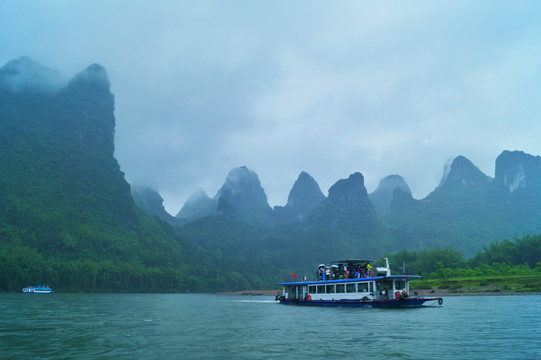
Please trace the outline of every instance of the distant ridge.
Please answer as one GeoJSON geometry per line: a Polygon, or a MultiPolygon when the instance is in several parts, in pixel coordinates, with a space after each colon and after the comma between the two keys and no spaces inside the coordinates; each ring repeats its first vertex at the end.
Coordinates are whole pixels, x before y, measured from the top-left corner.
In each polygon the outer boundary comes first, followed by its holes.
{"type": "Polygon", "coordinates": [[[196,192],[179,212],[181,219],[170,216],[163,207],[163,200],[157,190],[129,187],[114,156],[114,98],[105,68],[94,63],[58,88],[43,86],[41,73],[51,73],[25,58],[0,70],[0,263],[15,273],[0,271],[0,289],[13,289],[22,283],[35,283],[30,274],[41,274],[61,281],[60,288],[76,291],[114,290],[133,291],[197,291],[263,288],[289,277],[291,273],[311,275],[315,263],[349,257],[378,257],[386,252],[440,248],[456,249],[466,256],[472,256],[495,241],[541,232],[541,157],[518,151],[503,151],[497,159],[494,179],[484,174],[465,156],[457,156],[447,163],[440,185],[424,199],[415,200],[401,175],[386,176],[373,194],[367,194],[362,173],[356,172],[332,185],[326,198],[316,181],[306,172],[301,172],[291,189],[286,205],[271,208],[257,174],[245,166],[232,169],[214,197],[210,198],[202,191],[196,192]],[[21,68],[39,74],[27,80],[21,68]]]}
{"type": "Polygon", "coordinates": [[[324,200],[312,212],[310,216],[307,220],[310,224],[339,229],[350,234],[374,239],[377,231],[377,217],[375,209],[373,205],[370,201],[364,183],[364,178],[362,174],[358,173],[354,173],[346,179],[342,179],[336,182],[329,190],[329,196],[324,200]]]}
{"type": "Polygon", "coordinates": [[[131,193],[133,198],[135,202],[141,209],[145,210],[149,214],[158,217],[158,218],[175,226],[181,226],[187,222],[180,219],[177,219],[170,215],[165,209],[163,205],[163,199],[160,194],[156,191],[147,187],[143,186],[131,186],[131,193]]]}
{"type": "Polygon", "coordinates": [[[405,181],[404,178],[398,175],[390,175],[382,179],[381,179],[377,188],[373,193],[369,194],[369,200],[373,203],[376,210],[379,216],[383,216],[389,214],[391,211],[391,204],[393,201],[394,196],[394,192],[398,189],[410,195],[411,197],[411,192],[409,187],[405,181]]]}
{"type": "Polygon", "coordinates": [[[274,209],[275,216],[278,222],[282,223],[287,223],[303,221],[310,213],[316,207],[326,198],[321,191],[319,186],[312,176],[303,171],[299,175],[292,188],[289,194],[287,204],[284,206],[275,206],[274,209]]]}
{"type": "MultiPolygon", "coordinates": [[[[231,278],[239,277],[239,271],[230,267],[231,257],[212,253],[186,239],[161,219],[174,220],[164,214],[161,196],[156,192],[143,191],[134,193],[146,211],[153,212],[156,217],[150,216],[137,206],[114,154],[114,99],[105,67],[92,64],[68,82],[61,81],[55,72],[24,57],[10,62],[0,69],[0,235],[0,291],[13,291],[24,285],[47,280],[57,291],[84,292],[106,291],[139,292],[191,292],[220,291],[231,289],[231,278]],[[211,262],[213,271],[207,271],[211,262]]],[[[241,269],[243,282],[234,284],[238,288],[259,288],[261,283],[259,267],[248,273],[241,269]]],[[[272,264],[259,261],[258,265],[265,269],[265,273],[275,273],[272,264]]],[[[253,260],[245,259],[246,266],[252,266],[253,260]]]]}
{"type": "Polygon", "coordinates": [[[496,158],[495,185],[511,193],[524,188],[537,189],[541,188],[541,157],[527,154],[521,151],[505,151],[496,158]]]}
{"type": "Polygon", "coordinates": [[[443,188],[451,190],[456,190],[473,189],[486,186],[490,183],[492,179],[483,173],[469,160],[463,156],[457,156],[456,158],[449,160],[445,166],[443,177],[438,188],[443,188]]]}
{"type": "Polygon", "coordinates": [[[190,196],[176,216],[176,218],[183,219],[195,219],[206,216],[215,215],[217,212],[217,204],[211,199],[207,195],[202,189],[198,189],[190,196]]]}
{"type": "Polygon", "coordinates": [[[53,94],[62,88],[66,83],[66,79],[56,71],[37,63],[26,55],[10,61],[0,69],[0,87],[15,93],[19,93],[34,94],[38,93],[45,94],[53,94]]]}

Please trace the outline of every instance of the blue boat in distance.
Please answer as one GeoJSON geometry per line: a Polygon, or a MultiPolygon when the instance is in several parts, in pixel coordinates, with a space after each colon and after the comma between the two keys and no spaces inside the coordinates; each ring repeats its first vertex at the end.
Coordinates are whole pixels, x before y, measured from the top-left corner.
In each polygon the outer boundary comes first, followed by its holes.
{"type": "Polygon", "coordinates": [[[392,275],[387,257],[385,267],[374,268],[369,264],[375,260],[359,259],[349,259],[332,262],[330,266],[318,265],[318,280],[279,283],[283,288],[282,293],[276,294],[276,300],[282,304],[293,305],[316,306],[380,307],[419,307],[428,302],[435,303],[442,305],[443,299],[438,297],[428,298],[421,297],[416,294],[410,296],[409,281],[415,279],[421,279],[419,275],[392,275]]]}
{"type": "Polygon", "coordinates": [[[36,286],[30,286],[22,288],[21,292],[24,293],[47,294],[49,294],[53,292],[52,288],[51,288],[47,285],[38,285],[36,286]]]}

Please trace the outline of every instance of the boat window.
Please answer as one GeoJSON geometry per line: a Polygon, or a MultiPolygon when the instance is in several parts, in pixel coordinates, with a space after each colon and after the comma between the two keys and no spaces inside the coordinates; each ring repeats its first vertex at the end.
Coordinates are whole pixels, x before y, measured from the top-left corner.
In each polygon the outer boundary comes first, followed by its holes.
{"type": "Polygon", "coordinates": [[[317,288],[317,293],[320,294],[324,294],[325,292],[325,285],[318,285],[317,288]]]}
{"type": "Polygon", "coordinates": [[[346,287],[346,292],[349,293],[355,293],[356,291],[356,284],[354,283],[352,284],[347,284],[346,287]]]}
{"type": "Polygon", "coordinates": [[[309,287],[309,293],[311,293],[315,294],[316,292],[316,286],[312,285],[310,286],[309,287]]]}
{"type": "Polygon", "coordinates": [[[336,293],[344,293],[345,288],[344,284],[337,284],[336,287],[336,293]]]}
{"type": "Polygon", "coordinates": [[[402,290],[406,288],[405,282],[406,283],[404,280],[396,280],[395,283],[395,289],[398,290],[402,290]]]}
{"type": "Polygon", "coordinates": [[[358,292],[367,292],[368,290],[368,283],[359,283],[358,286],[358,292]]]}
{"type": "Polygon", "coordinates": [[[296,291],[294,286],[287,286],[286,289],[286,298],[291,299],[295,298],[296,291]]]}
{"type": "Polygon", "coordinates": [[[374,282],[370,282],[370,292],[374,292],[374,282]]]}
{"type": "Polygon", "coordinates": [[[329,293],[334,293],[335,291],[334,284],[330,285],[326,285],[326,291],[329,295],[329,293]]]}

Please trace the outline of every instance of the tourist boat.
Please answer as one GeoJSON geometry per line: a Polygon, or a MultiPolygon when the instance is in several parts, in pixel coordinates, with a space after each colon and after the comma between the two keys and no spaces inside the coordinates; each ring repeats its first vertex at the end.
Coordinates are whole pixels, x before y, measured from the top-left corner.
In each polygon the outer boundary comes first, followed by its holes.
{"type": "Polygon", "coordinates": [[[36,286],[31,286],[22,288],[21,292],[24,293],[29,293],[44,294],[48,294],[53,292],[53,290],[47,285],[38,285],[36,286]]]}
{"type": "Polygon", "coordinates": [[[328,267],[323,264],[318,265],[318,279],[313,281],[300,281],[280,283],[283,288],[283,292],[276,295],[276,300],[283,304],[314,306],[338,306],[361,307],[417,307],[429,303],[442,305],[443,299],[438,297],[426,298],[410,294],[409,287],[409,280],[420,279],[419,275],[392,275],[387,258],[385,267],[372,268],[370,264],[373,260],[357,260],[348,259],[334,262],[328,267]]]}

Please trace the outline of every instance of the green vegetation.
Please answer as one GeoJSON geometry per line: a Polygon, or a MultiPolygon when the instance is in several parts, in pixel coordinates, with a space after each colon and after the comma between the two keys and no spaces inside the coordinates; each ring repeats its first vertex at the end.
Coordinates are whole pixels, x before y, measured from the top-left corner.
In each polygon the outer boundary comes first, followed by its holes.
{"type": "Polygon", "coordinates": [[[136,206],[127,183],[114,156],[114,101],[104,69],[97,65],[92,65],[56,94],[19,93],[0,87],[0,209],[0,291],[13,291],[27,285],[47,283],[59,291],[180,291],[200,292],[260,288],[276,281],[268,269],[250,260],[242,261],[237,257],[216,254],[187,240],[166,223],[148,215],[136,206]]]}
{"type": "Polygon", "coordinates": [[[541,158],[516,151],[505,151],[496,159],[496,177],[491,181],[467,159],[459,156],[453,163],[454,167],[449,174],[446,181],[425,198],[421,200],[415,200],[403,193],[394,199],[392,205],[393,211],[381,220],[391,231],[391,236],[400,247],[414,250],[450,246],[466,256],[470,257],[481,251],[492,242],[526,234],[541,234],[541,208],[538,200],[541,193],[541,158]],[[527,179],[522,186],[511,191],[506,179],[516,176],[516,171],[524,167],[527,179]]]}
{"type": "MultiPolygon", "coordinates": [[[[222,216],[208,216],[176,229],[163,221],[144,212],[136,206],[127,183],[114,156],[114,100],[104,68],[93,64],[57,93],[16,92],[0,86],[0,291],[13,291],[27,285],[47,283],[58,291],[141,291],[210,292],[275,288],[278,281],[290,280],[290,273],[311,278],[318,263],[346,258],[368,258],[399,249],[427,249],[452,243],[455,249],[439,248],[414,252],[403,250],[389,256],[394,273],[406,263],[406,272],[423,274],[425,279],[418,285],[430,288],[436,285],[459,288],[452,281],[465,278],[487,287],[501,276],[527,278],[520,287],[517,281],[503,285],[510,289],[538,289],[540,235],[491,244],[468,261],[461,254],[472,255],[493,236],[516,232],[512,225],[522,223],[524,229],[537,229],[540,216],[535,197],[522,188],[499,204],[518,203],[517,196],[530,201],[521,212],[499,208],[493,217],[481,210],[492,207],[484,188],[475,188],[467,197],[457,198],[450,189],[436,193],[421,203],[408,198],[396,205],[392,215],[380,222],[367,196],[362,175],[357,173],[333,186],[327,199],[303,220],[288,224],[283,218],[273,228],[268,222],[272,214],[258,180],[252,182],[251,198],[235,197],[236,191],[224,187],[223,194],[229,194],[229,202],[222,201],[219,207],[222,216]],[[505,211],[512,213],[513,217],[505,217],[505,211]],[[259,206],[253,207],[252,197],[259,206]]],[[[0,80],[18,73],[14,68],[7,72],[0,68],[0,80]]],[[[35,65],[26,62],[22,68],[35,65]]]]}
{"type": "Polygon", "coordinates": [[[461,254],[452,249],[434,249],[415,252],[409,252],[405,250],[389,256],[391,263],[398,264],[403,262],[407,263],[407,272],[414,274],[422,274],[424,279],[412,282],[411,290],[447,289],[451,292],[541,292],[541,262],[539,258],[541,242],[541,235],[533,236],[528,235],[522,238],[493,243],[468,261],[464,260],[461,254]]]}
{"type": "Polygon", "coordinates": [[[538,268],[534,274],[488,276],[484,275],[465,277],[455,277],[444,279],[433,279],[412,281],[409,288],[413,291],[418,290],[426,290],[437,291],[437,289],[446,289],[451,293],[479,293],[483,292],[504,293],[520,293],[541,292],[541,272],[538,268]]]}

